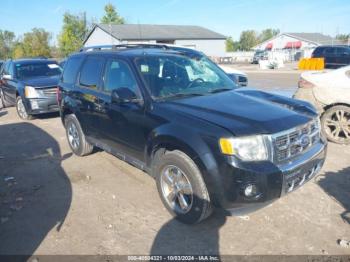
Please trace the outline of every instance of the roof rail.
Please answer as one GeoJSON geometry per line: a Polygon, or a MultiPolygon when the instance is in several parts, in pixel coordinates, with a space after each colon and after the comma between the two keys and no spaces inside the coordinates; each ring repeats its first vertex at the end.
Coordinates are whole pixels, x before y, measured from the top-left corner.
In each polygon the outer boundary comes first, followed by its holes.
{"type": "Polygon", "coordinates": [[[164,44],[145,44],[139,43],[141,44],[129,44],[109,45],[100,45],[96,46],[84,47],[79,50],[79,52],[90,52],[94,51],[113,50],[133,48],[152,48],[165,49],[169,49],[169,46],[168,46],[164,44]]]}

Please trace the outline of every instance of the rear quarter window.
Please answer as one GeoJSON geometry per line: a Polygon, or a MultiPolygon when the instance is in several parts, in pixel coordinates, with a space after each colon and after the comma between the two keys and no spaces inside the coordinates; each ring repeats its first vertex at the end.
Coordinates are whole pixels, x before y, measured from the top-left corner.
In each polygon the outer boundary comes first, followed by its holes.
{"type": "Polygon", "coordinates": [[[84,57],[80,56],[79,57],[75,57],[69,58],[67,62],[65,64],[63,73],[62,78],[62,82],[68,84],[72,84],[76,83],[76,78],[84,57]]]}

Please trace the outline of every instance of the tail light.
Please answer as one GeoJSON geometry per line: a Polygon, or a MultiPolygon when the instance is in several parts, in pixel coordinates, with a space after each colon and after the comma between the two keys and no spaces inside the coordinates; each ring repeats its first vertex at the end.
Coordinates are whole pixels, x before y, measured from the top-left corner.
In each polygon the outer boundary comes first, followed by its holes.
{"type": "Polygon", "coordinates": [[[298,82],[298,87],[301,88],[313,88],[315,85],[312,83],[308,81],[301,77],[298,82]]]}

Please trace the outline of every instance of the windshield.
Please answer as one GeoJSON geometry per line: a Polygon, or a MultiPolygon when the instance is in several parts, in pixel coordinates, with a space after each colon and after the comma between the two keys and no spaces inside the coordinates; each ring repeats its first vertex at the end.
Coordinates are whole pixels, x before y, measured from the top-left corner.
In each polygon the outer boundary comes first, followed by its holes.
{"type": "Polygon", "coordinates": [[[147,56],[136,59],[136,64],[140,73],[151,93],[152,97],[158,99],[182,96],[200,95],[204,95],[217,92],[235,89],[237,87],[233,81],[220,69],[206,57],[192,57],[168,54],[170,55],[147,56]]]}
{"type": "Polygon", "coordinates": [[[43,63],[23,64],[16,64],[16,75],[18,79],[25,79],[39,77],[46,77],[57,76],[61,74],[62,70],[59,66],[58,64],[51,62],[49,63],[43,63]]]}

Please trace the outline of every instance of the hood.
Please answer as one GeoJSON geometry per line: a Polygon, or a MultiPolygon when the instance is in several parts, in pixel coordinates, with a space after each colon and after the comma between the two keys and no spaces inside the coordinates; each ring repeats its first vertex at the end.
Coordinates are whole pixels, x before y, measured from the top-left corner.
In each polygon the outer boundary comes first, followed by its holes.
{"type": "Polygon", "coordinates": [[[32,78],[23,80],[24,84],[27,85],[35,87],[48,87],[57,86],[59,81],[60,76],[52,76],[50,77],[44,77],[32,78]]]}
{"type": "Polygon", "coordinates": [[[164,106],[183,114],[209,122],[224,128],[238,136],[242,136],[260,134],[271,134],[286,130],[306,123],[317,116],[312,107],[307,103],[292,99],[255,90],[251,90],[237,89],[239,90],[224,92],[206,96],[200,96],[164,102],[164,106]]]}
{"type": "Polygon", "coordinates": [[[247,74],[241,71],[231,67],[220,65],[219,66],[225,73],[229,74],[233,74],[247,76],[247,74]]]}

